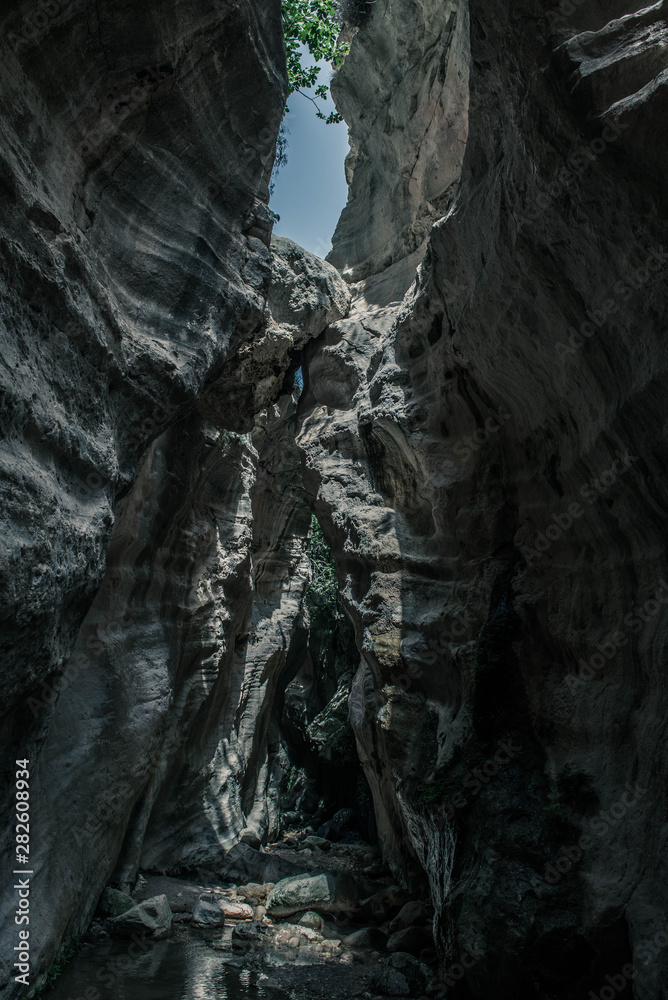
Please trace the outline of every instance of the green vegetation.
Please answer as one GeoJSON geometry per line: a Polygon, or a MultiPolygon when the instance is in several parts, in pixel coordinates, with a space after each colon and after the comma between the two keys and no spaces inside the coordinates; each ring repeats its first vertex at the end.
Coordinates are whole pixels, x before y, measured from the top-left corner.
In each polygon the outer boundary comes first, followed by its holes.
{"type": "Polygon", "coordinates": [[[312,530],[309,554],[312,578],[305,596],[306,607],[308,608],[312,623],[324,627],[335,624],[342,616],[339,603],[334,561],[317,519],[312,515],[312,530]]]}
{"type": "Polygon", "coordinates": [[[58,957],[51,966],[47,973],[44,983],[34,992],[33,997],[38,998],[51,989],[54,983],[79,949],[81,942],[80,935],[74,935],[63,947],[58,957]]]}
{"type": "Polygon", "coordinates": [[[316,99],[326,100],[328,87],[317,82],[320,72],[320,66],[305,68],[301,60],[301,44],[305,46],[316,61],[328,61],[335,67],[339,67],[348,51],[348,46],[338,41],[340,27],[335,0],[283,0],[282,9],[290,93],[298,93],[312,101],[316,108],[317,117],[329,124],[341,122],[343,117],[336,112],[324,115],[316,99]],[[305,92],[315,87],[315,97],[305,92]]]}

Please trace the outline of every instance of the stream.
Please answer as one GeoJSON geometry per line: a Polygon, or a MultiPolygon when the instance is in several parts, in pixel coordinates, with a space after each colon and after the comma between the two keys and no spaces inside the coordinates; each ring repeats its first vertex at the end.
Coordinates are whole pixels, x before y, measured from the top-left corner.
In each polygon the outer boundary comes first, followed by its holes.
{"type": "Polygon", "coordinates": [[[52,987],[44,996],[50,1000],[163,1000],[288,1000],[289,994],[272,987],[270,976],[265,972],[240,968],[224,964],[223,956],[212,948],[202,936],[180,928],[174,936],[164,940],[144,944],[144,950],[127,942],[109,939],[93,944],[86,944],[65,968],[52,987]]]}

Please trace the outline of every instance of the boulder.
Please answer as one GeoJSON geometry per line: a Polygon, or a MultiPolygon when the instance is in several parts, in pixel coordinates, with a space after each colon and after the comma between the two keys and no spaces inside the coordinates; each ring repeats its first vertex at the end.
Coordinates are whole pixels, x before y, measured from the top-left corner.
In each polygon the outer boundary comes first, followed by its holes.
{"type": "Polygon", "coordinates": [[[244,885],[237,886],[236,894],[244,899],[256,899],[263,902],[275,884],[274,882],[259,883],[255,882],[251,882],[244,885]]]}
{"type": "Polygon", "coordinates": [[[242,920],[253,919],[255,915],[255,906],[246,902],[231,900],[223,896],[217,900],[218,905],[227,919],[242,920]]]}
{"type": "Polygon", "coordinates": [[[291,942],[297,940],[297,947],[311,945],[315,945],[323,941],[323,935],[316,930],[306,926],[286,922],[279,925],[273,929],[273,942],[276,947],[286,946],[295,947],[291,942]]]}
{"type": "Polygon", "coordinates": [[[302,844],[307,847],[324,851],[329,851],[331,848],[331,841],[323,837],[313,835],[309,835],[303,839],[302,844]]]}
{"type": "Polygon", "coordinates": [[[367,927],[358,930],[348,935],[345,940],[346,946],[348,947],[369,949],[370,950],[385,951],[387,943],[387,936],[379,929],[375,927],[367,927]]]}
{"type": "Polygon", "coordinates": [[[339,841],[345,833],[357,828],[357,816],[353,809],[346,808],[338,811],[330,820],[322,824],[316,831],[318,837],[325,838],[332,841],[339,841]]]}
{"type": "Polygon", "coordinates": [[[103,892],[98,905],[98,910],[106,917],[116,917],[125,913],[136,905],[135,900],[127,894],[108,886],[103,892]]]}
{"type": "Polygon", "coordinates": [[[284,879],[278,882],[267,898],[267,913],[271,916],[288,916],[297,912],[312,909],[322,912],[335,913],[356,908],[359,898],[357,883],[349,876],[338,873],[324,873],[317,875],[302,875],[297,877],[284,879]]]}
{"type": "Polygon", "coordinates": [[[258,850],[245,843],[238,843],[226,852],[220,866],[220,875],[232,882],[246,884],[250,882],[265,883],[271,881],[275,882],[290,876],[301,874],[303,868],[278,857],[258,850]]]}
{"type": "Polygon", "coordinates": [[[325,926],[325,922],[321,915],[313,911],[306,911],[301,917],[298,922],[299,926],[307,927],[317,931],[322,931],[325,926]]]}
{"type": "Polygon", "coordinates": [[[257,946],[263,946],[271,941],[270,929],[266,924],[261,921],[254,920],[237,924],[232,931],[232,947],[239,950],[248,950],[257,946]]]}
{"type": "Polygon", "coordinates": [[[222,906],[223,900],[214,897],[210,895],[208,896],[202,896],[198,901],[193,912],[193,923],[198,926],[217,927],[223,926],[225,922],[225,913],[222,906]]]}
{"type": "Polygon", "coordinates": [[[428,966],[411,955],[404,953],[395,953],[386,960],[372,977],[370,981],[370,987],[380,993],[391,996],[417,997],[422,995],[429,986],[432,976],[428,966]]]}
{"type": "Polygon", "coordinates": [[[261,839],[255,831],[248,829],[244,829],[239,836],[239,842],[248,845],[257,850],[261,849],[262,843],[261,839]]]}
{"type": "Polygon", "coordinates": [[[424,949],[433,947],[433,938],[429,930],[424,927],[408,927],[391,934],[387,941],[387,950],[391,952],[399,952],[408,953],[415,956],[419,956],[424,949]]]}
{"type": "Polygon", "coordinates": [[[389,928],[391,934],[409,927],[414,927],[428,923],[431,915],[428,906],[423,901],[417,900],[412,900],[404,905],[396,916],[390,923],[389,928]]]}
{"type": "Polygon", "coordinates": [[[363,916],[368,917],[379,924],[396,916],[403,906],[411,900],[408,892],[399,886],[392,886],[379,891],[360,902],[360,909],[363,916]]]}
{"type": "Polygon", "coordinates": [[[114,918],[110,922],[110,929],[115,936],[128,936],[137,935],[145,937],[149,936],[157,940],[168,936],[171,930],[172,922],[172,912],[165,894],[143,901],[123,914],[114,918]]]}

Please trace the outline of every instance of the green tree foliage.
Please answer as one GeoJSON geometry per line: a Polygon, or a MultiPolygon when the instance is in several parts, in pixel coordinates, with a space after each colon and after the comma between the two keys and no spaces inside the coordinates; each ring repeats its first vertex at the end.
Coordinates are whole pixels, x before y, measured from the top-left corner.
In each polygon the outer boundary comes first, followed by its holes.
{"type": "Polygon", "coordinates": [[[337,622],[342,615],[340,611],[334,561],[317,519],[312,515],[312,533],[309,554],[312,578],[310,586],[306,594],[306,604],[313,623],[323,627],[337,622]]]}
{"type": "Polygon", "coordinates": [[[300,93],[315,104],[317,117],[329,124],[341,122],[343,117],[335,111],[325,116],[318,104],[316,98],[326,100],[328,88],[326,84],[317,84],[321,66],[303,67],[301,60],[301,46],[305,45],[316,61],[328,61],[335,67],[339,67],[348,51],[348,46],[339,42],[339,21],[335,0],[283,0],[282,9],[290,93],[300,93]],[[315,98],[305,92],[315,87],[315,98]]]}

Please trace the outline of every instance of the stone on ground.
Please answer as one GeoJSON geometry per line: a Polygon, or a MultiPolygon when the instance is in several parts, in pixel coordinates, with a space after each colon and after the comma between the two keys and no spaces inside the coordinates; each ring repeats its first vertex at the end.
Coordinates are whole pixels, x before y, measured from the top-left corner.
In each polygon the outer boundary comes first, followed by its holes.
{"type": "Polygon", "coordinates": [[[423,994],[431,980],[431,973],[428,966],[411,955],[404,953],[395,953],[388,958],[372,978],[370,984],[372,988],[381,993],[391,996],[417,997],[423,994]]]}
{"type": "Polygon", "coordinates": [[[116,917],[125,913],[136,905],[134,899],[127,894],[112,887],[107,887],[103,892],[98,905],[99,910],[105,917],[116,917]]]}
{"type": "Polygon", "coordinates": [[[267,897],[267,913],[271,916],[287,916],[300,911],[311,909],[323,912],[333,913],[355,909],[358,904],[359,894],[356,882],[349,876],[338,873],[324,873],[317,875],[304,875],[279,881],[267,897]]]}
{"type": "Polygon", "coordinates": [[[166,897],[164,894],[144,901],[111,921],[111,929],[113,934],[117,936],[131,936],[135,934],[145,937],[149,936],[157,940],[168,936],[171,930],[172,922],[172,912],[166,897]]]}

